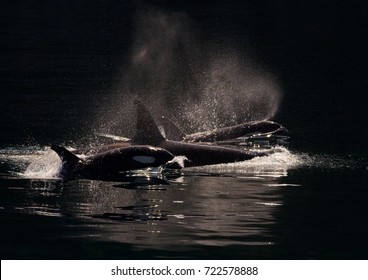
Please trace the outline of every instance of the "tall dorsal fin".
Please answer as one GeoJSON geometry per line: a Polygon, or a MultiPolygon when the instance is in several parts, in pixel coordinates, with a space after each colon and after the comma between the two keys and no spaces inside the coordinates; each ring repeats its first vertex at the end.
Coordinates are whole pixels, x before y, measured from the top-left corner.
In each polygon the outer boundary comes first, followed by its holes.
{"type": "Polygon", "coordinates": [[[50,148],[58,154],[62,161],[62,165],[61,176],[65,178],[72,176],[74,170],[77,165],[81,160],[80,158],[71,152],[64,148],[60,146],[56,145],[52,145],[50,148]]]}
{"type": "Polygon", "coordinates": [[[154,145],[152,146],[159,145],[165,139],[160,132],[153,118],[147,108],[139,101],[135,99],[134,104],[136,107],[137,114],[136,127],[136,134],[134,137],[132,142],[135,144],[146,145],[154,145]]]}
{"type": "Polygon", "coordinates": [[[160,122],[164,129],[166,139],[177,141],[182,141],[186,135],[177,125],[170,120],[162,116],[160,120],[160,122]]]}

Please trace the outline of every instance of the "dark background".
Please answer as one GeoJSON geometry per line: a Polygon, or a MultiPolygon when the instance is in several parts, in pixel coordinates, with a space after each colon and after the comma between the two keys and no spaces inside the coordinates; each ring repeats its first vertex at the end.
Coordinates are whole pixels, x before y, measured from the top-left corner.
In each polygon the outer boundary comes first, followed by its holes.
{"type": "Polygon", "coordinates": [[[46,144],[79,134],[81,127],[93,129],[93,122],[89,121],[95,114],[115,83],[133,40],[134,18],[138,10],[147,5],[171,12],[185,13],[191,20],[195,31],[210,44],[228,44],[239,49],[246,49],[257,63],[278,77],[284,92],[281,106],[274,120],[281,122],[290,130],[292,147],[308,151],[340,153],[366,153],[367,133],[366,110],[367,66],[365,5],[353,2],[313,1],[157,1],[58,1],[2,1],[0,5],[0,35],[1,39],[0,62],[0,114],[2,125],[1,145],[36,143],[46,144]],[[59,112],[55,113],[50,103],[58,104],[59,112]],[[45,120],[44,128],[40,123],[40,118],[45,120]]]}
{"type": "Polygon", "coordinates": [[[2,235],[1,254],[16,258],[139,258],[143,257],[238,258],[271,258],[367,259],[367,144],[366,99],[367,79],[366,6],[355,1],[340,3],[336,1],[197,1],[193,0],[171,1],[15,1],[0,1],[0,176],[2,235]],[[170,187],[145,188],[144,180],[125,186],[112,186],[103,182],[97,184],[76,180],[64,188],[58,188],[58,181],[8,178],[9,170],[19,171],[27,153],[40,150],[38,146],[66,143],[82,139],[98,128],[96,120],[103,109],[111,110],[109,103],[122,77],[122,71],[129,63],[132,46],[135,42],[136,15],[148,6],[169,14],[186,15],[191,28],[199,40],[197,47],[210,46],[246,54],[263,70],[276,76],[283,89],[282,103],[274,119],[290,129],[291,149],[304,164],[284,171],[284,161],[278,162],[262,180],[262,172],[240,173],[240,176],[189,174],[177,182],[170,180],[170,187]],[[150,250],[152,234],[145,229],[145,221],[132,224],[136,215],[153,218],[162,231],[161,242],[169,244],[170,249],[150,250]],[[167,215],[185,214],[184,223],[173,222],[156,221],[149,203],[155,203],[158,196],[160,213],[167,215]],[[121,216],[111,229],[102,221],[90,214],[110,211],[113,205],[122,205],[116,210],[121,216]],[[135,237],[126,241],[109,242],[110,234],[119,235],[122,229],[135,237]],[[281,207],[260,205],[259,201],[282,203],[281,207]],[[255,245],[261,240],[274,241],[276,246],[255,245]],[[215,241],[214,245],[201,245],[193,240],[215,241]],[[206,221],[219,226],[217,231],[206,228],[206,221]],[[182,251],[182,239],[188,240],[189,247],[182,251]],[[229,241],[230,245],[218,244],[218,240],[229,241]],[[183,204],[171,203],[178,200],[185,200],[183,204]],[[102,236],[102,241],[96,241],[95,236],[102,236]]]}

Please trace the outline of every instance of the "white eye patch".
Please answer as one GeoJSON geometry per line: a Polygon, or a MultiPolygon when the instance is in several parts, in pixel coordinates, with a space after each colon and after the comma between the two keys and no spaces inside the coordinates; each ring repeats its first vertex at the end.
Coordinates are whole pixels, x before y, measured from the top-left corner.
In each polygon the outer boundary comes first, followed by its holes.
{"type": "Polygon", "coordinates": [[[153,163],[157,160],[153,157],[147,156],[134,156],[132,159],[135,161],[142,163],[149,164],[149,163],[153,163]]]}

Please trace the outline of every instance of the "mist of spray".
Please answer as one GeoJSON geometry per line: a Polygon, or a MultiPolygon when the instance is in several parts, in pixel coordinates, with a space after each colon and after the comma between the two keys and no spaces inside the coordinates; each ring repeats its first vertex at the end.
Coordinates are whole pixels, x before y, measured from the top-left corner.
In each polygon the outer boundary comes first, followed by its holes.
{"type": "Polygon", "coordinates": [[[132,104],[134,99],[138,98],[149,106],[150,110],[163,115],[168,113],[173,104],[183,96],[193,91],[196,81],[195,72],[198,68],[196,64],[199,48],[191,30],[189,17],[181,13],[165,13],[153,8],[147,8],[135,14],[132,44],[125,64],[122,69],[112,91],[111,100],[103,109],[99,117],[100,122],[97,126],[99,130],[126,135],[133,134],[135,112],[132,104]]]}
{"type": "Polygon", "coordinates": [[[271,119],[276,113],[279,107],[281,99],[281,89],[276,78],[271,74],[257,69],[251,62],[249,58],[245,61],[236,53],[223,50],[226,55],[222,54],[214,55],[210,58],[210,62],[206,71],[200,80],[200,98],[194,102],[191,100],[185,101],[185,107],[190,109],[185,111],[184,117],[192,124],[192,128],[212,129],[228,125],[235,125],[246,121],[271,119]]]}
{"type": "Polygon", "coordinates": [[[132,46],[127,60],[128,64],[124,65],[112,94],[112,100],[109,105],[105,107],[100,118],[101,122],[98,129],[106,132],[129,136],[134,135],[134,109],[132,105],[133,99],[138,98],[148,105],[149,109],[157,116],[165,115],[173,119],[188,130],[196,131],[234,124],[250,120],[268,119],[273,117],[279,107],[281,98],[281,91],[277,81],[273,75],[264,71],[256,70],[260,68],[253,65],[250,59],[246,59],[235,50],[230,51],[226,46],[213,50],[195,37],[190,19],[183,13],[170,13],[151,8],[140,12],[136,16],[132,46]]]}

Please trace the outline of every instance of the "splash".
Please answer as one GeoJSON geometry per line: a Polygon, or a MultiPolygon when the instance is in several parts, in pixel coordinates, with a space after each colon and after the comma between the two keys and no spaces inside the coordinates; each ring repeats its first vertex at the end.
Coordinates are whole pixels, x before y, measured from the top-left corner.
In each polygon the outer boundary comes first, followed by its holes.
{"type": "Polygon", "coordinates": [[[247,161],[232,163],[212,165],[197,167],[185,168],[184,170],[188,172],[203,172],[212,174],[231,175],[240,176],[244,175],[265,177],[283,177],[287,176],[290,170],[301,169],[335,170],[367,170],[367,158],[345,157],[329,154],[317,154],[292,151],[285,147],[275,147],[271,148],[276,152],[264,157],[257,157],[247,161]]]}
{"type": "Polygon", "coordinates": [[[58,174],[61,167],[61,161],[57,154],[49,149],[49,147],[33,146],[22,146],[20,147],[9,147],[4,149],[0,149],[0,165],[3,170],[3,175],[8,175],[26,178],[41,179],[54,179],[58,177],[58,174]]]}
{"type": "Polygon", "coordinates": [[[6,172],[12,175],[17,174],[22,170],[26,168],[35,157],[39,156],[42,152],[40,146],[19,146],[15,147],[8,147],[0,150],[0,166],[4,166],[6,172]]]}
{"type": "Polygon", "coordinates": [[[26,178],[49,179],[53,179],[58,178],[59,172],[61,168],[62,164],[61,160],[58,155],[54,151],[48,150],[41,155],[33,158],[32,162],[28,166],[24,173],[22,175],[26,178]]]}
{"type": "Polygon", "coordinates": [[[275,152],[265,157],[257,157],[250,160],[233,163],[210,165],[206,166],[196,167],[187,168],[186,170],[190,171],[199,172],[205,172],[223,174],[247,174],[268,176],[279,177],[286,176],[289,169],[297,168],[303,166],[304,162],[302,158],[298,154],[290,152],[287,148],[283,147],[277,147],[273,148],[275,152]]]}
{"type": "Polygon", "coordinates": [[[190,133],[230,125],[236,124],[250,120],[262,120],[272,118],[276,113],[281,103],[282,91],[277,78],[257,64],[242,50],[232,48],[227,43],[222,46],[211,47],[211,42],[207,42],[203,36],[199,39],[198,32],[194,31],[194,24],[189,17],[182,13],[163,11],[150,7],[137,13],[134,22],[133,38],[130,52],[124,60],[122,69],[113,88],[110,102],[103,107],[96,126],[100,132],[123,135],[130,137],[134,135],[134,127],[132,118],[135,114],[131,104],[133,100],[137,98],[147,104],[154,115],[159,116],[164,115],[175,120],[190,133]]]}
{"type": "Polygon", "coordinates": [[[204,130],[214,129],[220,127],[239,124],[246,121],[271,119],[276,113],[280,105],[282,94],[281,88],[276,78],[269,73],[257,70],[250,60],[244,61],[235,53],[222,56],[216,55],[211,60],[211,62],[204,76],[200,81],[201,91],[200,97],[196,100],[188,100],[185,104],[184,117],[191,125],[193,129],[200,128],[204,130]]]}
{"type": "Polygon", "coordinates": [[[149,105],[154,114],[168,115],[170,111],[170,106],[188,93],[193,91],[196,82],[195,73],[198,68],[199,47],[191,29],[190,19],[185,14],[177,12],[166,13],[152,7],[139,11],[134,18],[133,38],[130,51],[124,59],[122,68],[113,87],[110,102],[104,107],[98,117],[99,121],[96,127],[104,132],[116,134],[121,131],[123,135],[132,136],[132,118],[135,114],[132,104],[134,99],[138,99],[149,105]]]}
{"type": "Polygon", "coordinates": [[[359,169],[363,170],[366,169],[367,159],[363,157],[349,156],[342,156],[327,154],[298,153],[298,156],[303,164],[303,167],[310,168],[315,168],[331,170],[352,170],[359,169]]]}
{"type": "Polygon", "coordinates": [[[172,160],[168,162],[169,165],[173,164],[173,165],[177,164],[180,168],[184,168],[185,166],[185,162],[188,161],[189,161],[187,157],[183,156],[175,156],[172,160]]]}

